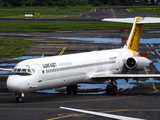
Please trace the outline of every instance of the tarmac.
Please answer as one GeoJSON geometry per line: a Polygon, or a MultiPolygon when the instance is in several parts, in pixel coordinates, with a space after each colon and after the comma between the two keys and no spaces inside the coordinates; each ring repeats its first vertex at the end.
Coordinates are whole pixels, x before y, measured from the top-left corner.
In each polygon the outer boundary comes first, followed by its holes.
{"type": "MultiPolygon", "coordinates": [[[[15,102],[15,98],[14,94],[8,91],[5,84],[7,77],[9,73],[0,73],[0,120],[12,120],[10,119],[19,120],[21,119],[26,120],[30,119],[33,120],[60,120],[58,119],[69,120],[109,120],[109,119],[78,113],[60,109],[60,106],[94,111],[113,114],[139,118],[150,120],[160,120],[160,83],[156,83],[151,81],[146,83],[138,83],[134,82],[129,84],[136,85],[131,88],[123,89],[119,89],[117,95],[106,95],[103,89],[99,88],[93,89],[79,89],[79,93],[76,95],[67,95],[65,90],[61,90],[57,93],[46,93],[42,92],[28,93],[25,94],[25,102],[20,104],[15,102]]],[[[25,52],[23,56],[47,56],[58,55],[91,51],[109,49],[121,48],[125,43],[118,39],[125,38],[128,38],[130,32],[126,28],[123,33],[118,29],[114,29],[112,30],[90,30],[68,31],[39,32],[20,32],[16,33],[12,32],[8,32],[0,33],[0,37],[17,38],[21,38],[38,42],[25,52]],[[108,38],[110,42],[106,42],[106,39],[98,42],[93,39],[91,41],[86,38],[108,38]],[[77,38],[81,38],[78,41],[77,38]],[[118,40],[118,42],[113,41],[118,40]],[[114,38],[116,39],[109,39],[114,38]]],[[[147,53],[148,58],[153,61],[151,67],[147,72],[150,74],[155,73],[159,73],[159,61],[160,57],[159,50],[160,42],[154,42],[153,38],[160,38],[159,31],[160,33],[160,29],[145,29],[142,34],[142,38],[146,40],[145,44],[144,42],[140,43],[139,48],[140,53],[147,53]]],[[[14,67],[13,63],[15,64],[27,58],[24,57],[18,57],[14,58],[0,58],[0,64],[4,63],[8,64],[3,67],[14,67]]],[[[114,17],[113,14],[110,9],[111,16],[114,17]]],[[[146,74],[146,71],[140,73],[146,74]]],[[[113,13],[117,16],[116,12],[113,13]]]]}

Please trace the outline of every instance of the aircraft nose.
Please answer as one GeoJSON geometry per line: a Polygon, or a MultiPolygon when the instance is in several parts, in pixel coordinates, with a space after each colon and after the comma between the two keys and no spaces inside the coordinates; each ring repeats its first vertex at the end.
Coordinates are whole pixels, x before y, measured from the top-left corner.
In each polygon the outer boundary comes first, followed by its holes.
{"type": "Polygon", "coordinates": [[[18,92],[21,86],[21,82],[17,79],[13,78],[15,77],[10,77],[10,75],[7,80],[7,87],[10,91],[14,92],[18,92]]]}

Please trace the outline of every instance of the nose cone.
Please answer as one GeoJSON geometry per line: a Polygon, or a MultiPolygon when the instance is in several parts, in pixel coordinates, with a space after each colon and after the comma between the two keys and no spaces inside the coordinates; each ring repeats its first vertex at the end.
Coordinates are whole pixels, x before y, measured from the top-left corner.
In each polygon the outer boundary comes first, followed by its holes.
{"type": "Polygon", "coordinates": [[[9,76],[7,80],[7,87],[10,91],[15,92],[19,92],[20,86],[21,88],[21,84],[20,80],[13,76],[9,76]]]}

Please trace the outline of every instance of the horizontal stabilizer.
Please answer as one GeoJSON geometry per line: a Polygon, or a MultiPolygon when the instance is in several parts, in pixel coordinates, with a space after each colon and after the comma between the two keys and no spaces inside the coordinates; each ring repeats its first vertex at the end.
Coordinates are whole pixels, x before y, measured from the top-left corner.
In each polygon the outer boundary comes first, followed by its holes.
{"type": "Polygon", "coordinates": [[[84,113],[88,114],[102,117],[109,118],[116,120],[144,120],[144,119],[129,117],[124,116],[109,114],[105,113],[101,113],[92,111],[83,110],[71,108],[63,107],[59,107],[62,109],[64,109],[77,112],[84,113]]]}
{"type": "MultiPolygon", "coordinates": [[[[106,19],[102,19],[102,21],[113,22],[127,23],[132,23],[133,25],[135,18],[104,18],[106,19]]],[[[142,24],[155,23],[160,23],[160,18],[154,17],[144,17],[144,19],[139,19],[137,23],[135,24],[142,24]]]]}
{"type": "Polygon", "coordinates": [[[95,75],[91,75],[93,76],[90,78],[94,79],[121,79],[136,78],[160,78],[160,74],[111,74],[107,75],[103,74],[97,74],[95,75]]]}

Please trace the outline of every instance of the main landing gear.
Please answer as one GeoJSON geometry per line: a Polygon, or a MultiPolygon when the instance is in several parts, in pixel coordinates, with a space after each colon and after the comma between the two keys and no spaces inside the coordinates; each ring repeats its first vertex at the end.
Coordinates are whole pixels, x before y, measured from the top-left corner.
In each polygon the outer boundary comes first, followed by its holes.
{"type": "Polygon", "coordinates": [[[70,85],[66,87],[67,93],[68,94],[72,94],[76,95],[78,91],[78,86],[76,85],[70,85]]]}
{"type": "Polygon", "coordinates": [[[117,94],[117,84],[116,86],[117,82],[115,80],[111,80],[110,82],[106,87],[106,94],[110,95],[110,94],[114,95],[117,94]]]}
{"type": "Polygon", "coordinates": [[[16,101],[17,103],[21,103],[24,102],[24,93],[14,93],[16,94],[14,95],[19,97],[16,97],[16,101]]]}

